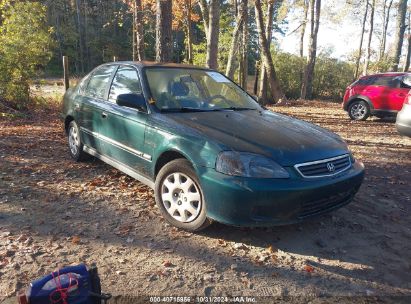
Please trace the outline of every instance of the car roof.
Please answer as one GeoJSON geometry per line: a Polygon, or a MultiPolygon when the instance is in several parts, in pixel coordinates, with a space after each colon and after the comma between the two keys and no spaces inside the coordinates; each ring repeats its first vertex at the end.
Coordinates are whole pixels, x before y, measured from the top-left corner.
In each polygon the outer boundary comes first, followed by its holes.
{"type": "Polygon", "coordinates": [[[365,78],[379,76],[400,76],[408,74],[411,74],[407,72],[386,72],[384,73],[380,73],[372,74],[361,77],[361,78],[365,78]]]}
{"type": "Polygon", "coordinates": [[[176,68],[185,68],[198,69],[211,70],[205,67],[187,64],[169,63],[164,63],[152,61],[117,61],[115,62],[105,63],[108,64],[128,64],[133,65],[139,68],[150,67],[155,67],[176,68]]]}

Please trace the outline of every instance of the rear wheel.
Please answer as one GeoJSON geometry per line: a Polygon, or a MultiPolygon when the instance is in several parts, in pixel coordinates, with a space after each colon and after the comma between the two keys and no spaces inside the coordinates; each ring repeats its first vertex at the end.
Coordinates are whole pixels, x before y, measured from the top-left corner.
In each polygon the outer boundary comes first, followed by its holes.
{"type": "Polygon", "coordinates": [[[194,170],[189,162],[185,159],[176,159],[165,165],[160,171],[157,176],[155,184],[155,195],[156,203],[164,218],[171,224],[179,228],[191,231],[198,231],[207,227],[211,222],[206,215],[206,205],[200,184],[194,170]]]}
{"type": "Polygon", "coordinates": [[[368,105],[365,101],[361,100],[356,100],[350,104],[348,111],[349,115],[352,120],[366,120],[370,115],[370,110],[368,105]]]}
{"type": "Polygon", "coordinates": [[[75,161],[79,161],[86,160],[89,156],[83,150],[83,144],[81,143],[80,136],[79,128],[74,120],[72,120],[69,124],[67,133],[68,139],[69,151],[71,156],[75,161]]]}

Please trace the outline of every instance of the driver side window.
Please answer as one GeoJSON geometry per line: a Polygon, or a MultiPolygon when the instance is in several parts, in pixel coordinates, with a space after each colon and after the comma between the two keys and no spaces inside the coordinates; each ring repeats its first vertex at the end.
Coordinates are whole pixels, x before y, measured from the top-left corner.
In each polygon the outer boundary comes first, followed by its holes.
{"type": "Polygon", "coordinates": [[[109,97],[109,101],[115,103],[118,95],[125,94],[142,94],[141,84],[136,70],[132,67],[122,66],[117,71],[112,83],[110,90],[109,97]]]}

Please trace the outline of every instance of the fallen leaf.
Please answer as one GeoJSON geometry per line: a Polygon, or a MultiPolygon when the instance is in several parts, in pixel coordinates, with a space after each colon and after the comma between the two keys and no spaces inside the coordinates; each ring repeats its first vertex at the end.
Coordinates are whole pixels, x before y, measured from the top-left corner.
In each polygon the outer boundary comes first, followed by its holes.
{"type": "Polygon", "coordinates": [[[313,267],[309,265],[305,265],[304,268],[305,271],[309,273],[310,273],[314,272],[314,268],[313,267]]]}
{"type": "Polygon", "coordinates": [[[271,245],[267,248],[267,251],[271,254],[276,254],[278,251],[279,250],[271,245]]]}
{"type": "Polygon", "coordinates": [[[78,236],[73,236],[71,240],[72,243],[77,245],[78,244],[80,243],[80,237],[78,236]]]}
{"type": "Polygon", "coordinates": [[[162,263],[164,267],[170,267],[174,266],[170,261],[166,260],[164,261],[162,262],[164,263],[162,263]]]}

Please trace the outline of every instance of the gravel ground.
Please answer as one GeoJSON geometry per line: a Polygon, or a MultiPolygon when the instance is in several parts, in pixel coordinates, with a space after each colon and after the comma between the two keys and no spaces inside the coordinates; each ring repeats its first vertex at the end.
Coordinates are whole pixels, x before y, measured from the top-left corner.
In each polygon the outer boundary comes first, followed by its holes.
{"type": "Polygon", "coordinates": [[[30,118],[0,118],[0,301],[11,303],[16,292],[34,279],[47,274],[61,266],[83,262],[87,264],[97,263],[104,291],[115,295],[208,296],[273,296],[291,301],[303,298],[328,297],[326,303],[343,297],[344,301],[381,301],[390,296],[401,296],[391,301],[400,302],[411,296],[411,139],[399,136],[392,120],[370,119],[364,122],[351,122],[338,104],[321,102],[302,102],[290,106],[276,107],[271,109],[312,122],[336,132],[346,140],[357,159],[366,164],[366,178],[357,196],[351,204],[334,212],[297,225],[258,229],[238,228],[217,224],[198,234],[187,233],[169,226],[161,217],[155,205],[152,190],[98,160],[76,163],[70,159],[61,125],[55,110],[33,112],[30,118]]]}

